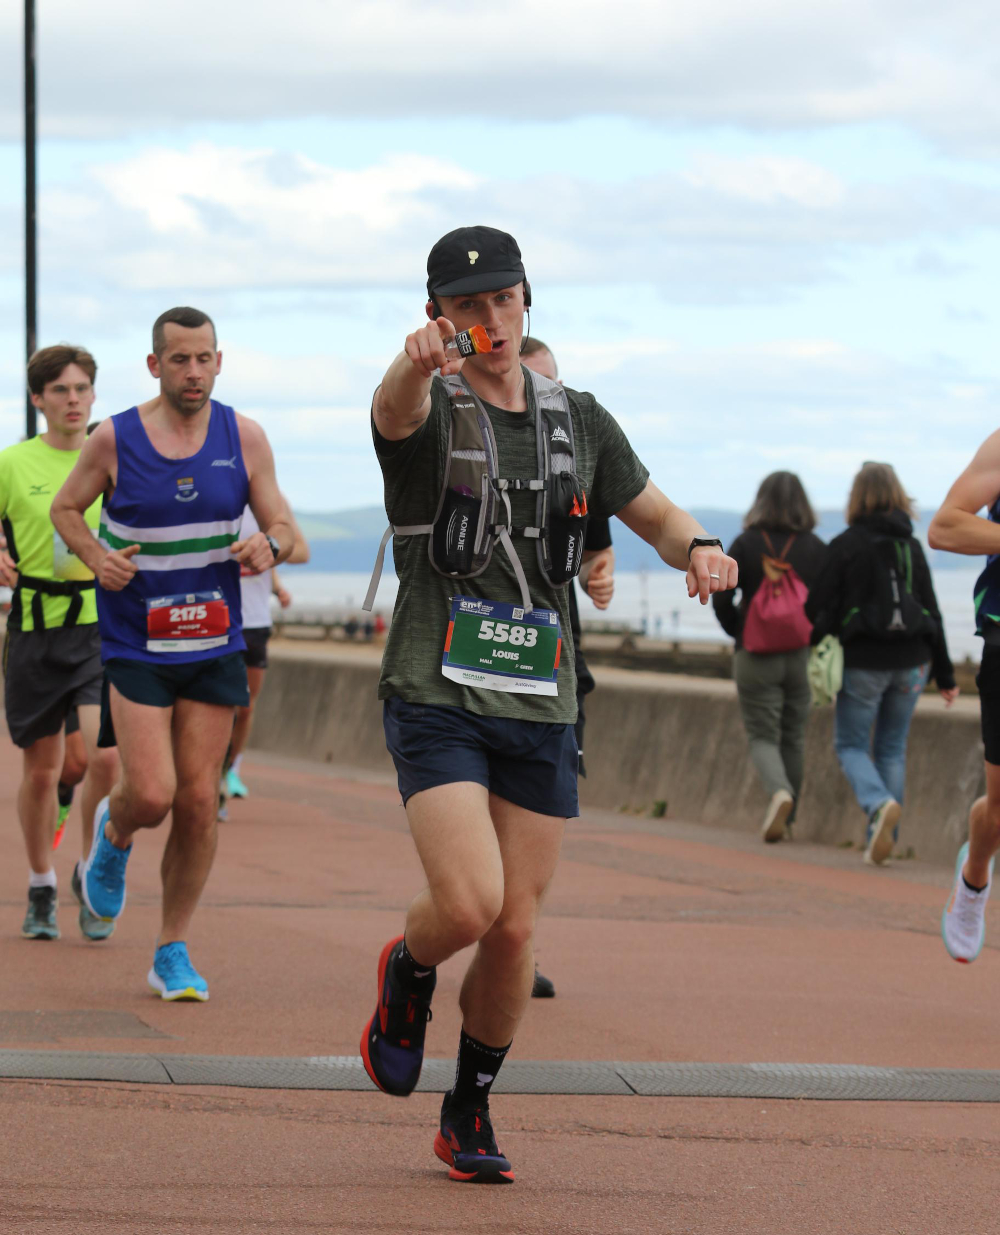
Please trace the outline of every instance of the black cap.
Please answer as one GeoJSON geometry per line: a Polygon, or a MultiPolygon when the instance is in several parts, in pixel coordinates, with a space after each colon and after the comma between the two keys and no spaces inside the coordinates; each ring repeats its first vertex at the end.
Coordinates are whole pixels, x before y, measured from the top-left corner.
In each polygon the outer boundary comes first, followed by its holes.
{"type": "Polygon", "coordinates": [[[517,285],[526,279],[519,246],[511,235],[490,227],[474,226],[456,229],[443,237],[432,248],[427,261],[428,295],[459,295],[465,293],[486,292],[517,285]]]}

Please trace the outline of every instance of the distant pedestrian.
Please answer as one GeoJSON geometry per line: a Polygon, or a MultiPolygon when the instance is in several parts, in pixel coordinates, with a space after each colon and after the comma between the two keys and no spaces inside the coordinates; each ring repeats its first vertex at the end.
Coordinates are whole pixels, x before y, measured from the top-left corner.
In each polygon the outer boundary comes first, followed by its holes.
{"type": "Polygon", "coordinates": [[[844,648],[844,676],[835,711],[835,749],[842,768],[868,820],[865,861],[879,866],[886,861],[897,838],[905,781],[907,739],[912,716],[929,677],[933,677],[948,707],[958,694],[929,568],[919,541],[911,534],[914,506],[889,463],[865,463],[853,481],[847,512],[848,528],[831,542],[825,568],[810,593],[806,612],[815,624],[814,641],[827,634],[839,636],[844,648]]]}
{"type": "Polygon", "coordinates": [[[807,673],[811,625],[805,615],[805,597],[824,565],[828,547],[813,533],[817,520],[801,481],[796,474],[782,470],[764,478],[740,534],[727,551],[740,565],[739,602],[733,592],[721,592],[712,597],[716,615],[725,632],[735,639],[734,671],[741,713],[752,759],[769,799],[761,831],[765,842],[781,841],[793,821],[803,782],[805,733],[811,702],[807,673]]]}

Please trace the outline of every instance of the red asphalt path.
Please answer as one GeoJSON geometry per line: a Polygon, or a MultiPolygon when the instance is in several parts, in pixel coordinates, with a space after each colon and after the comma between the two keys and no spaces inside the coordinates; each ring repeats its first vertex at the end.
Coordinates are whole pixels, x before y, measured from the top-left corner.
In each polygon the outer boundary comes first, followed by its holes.
{"type": "MultiPolygon", "coordinates": [[[[572,1232],[961,1233],[997,1230],[993,1193],[1000,1159],[1000,1112],[990,1105],[500,1095],[493,1104],[499,1140],[518,1176],[515,1186],[489,1189],[452,1184],[431,1151],[439,1097],[423,1093],[403,1102],[372,1093],[268,1091],[97,1083],[0,1081],[4,1139],[0,1232],[386,1232],[572,1232]]],[[[882,872],[861,866],[858,854],[797,844],[765,849],[751,839],[679,823],[594,812],[571,825],[539,935],[540,966],[557,984],[558,998],[532,1004],[513,1048],[520,1059],[847,1063],[915,1067],[997,1068],[1000,956],[990,945],[974,967],[950,962],[937,933],[949,872],[904,862],[882,872]]],[[[164,1005],[144,986],[158,923],[160,833],[141,834],[129,867],[128,907],[112,941],[95,946],[80,939],[69,881],[80,829],[76,818],[58,855],[63,940],[48,945],[19,939],[28,877],[14,807],[18,761],[6,743],[0,751],[1,1048],[290,1056],[356,1054],[362,1025],[375,1005],[375,958],[420,880],[397,795],[387,783],[253,754],[244,769],[253,797],[231,807],[213,874],[189,943],[193,960],[211,982],[207,1005],[164,1005]],[[69,1027],[44,1014],[76,1012],[69,1027]]],[[[428,1039],[429,1056],[451,1057],[459,1027],[456,999],[464,957],[442,967],[428,1039]]]]}

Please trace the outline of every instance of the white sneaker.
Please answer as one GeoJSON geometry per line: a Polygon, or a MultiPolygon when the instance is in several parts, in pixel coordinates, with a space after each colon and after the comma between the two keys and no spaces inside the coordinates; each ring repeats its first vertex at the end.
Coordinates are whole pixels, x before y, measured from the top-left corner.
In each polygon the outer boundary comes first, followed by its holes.
{"type": "Polygon", "coordinates": [[[956,863],[956,875],[953,890],[942,916],[942,935],[945,946],[950,956],[959,963],[970,963],[977,958],[984,944],[985,932],[985,909],[991,891],[994,863],[991,859],[989,870],[990,879],[985,889],[978,893],[970,890],[963,880],[963,869],[968,856],[969,846],[967,841],[960,849],[956,863]]]}
{"type": "Polygon", "coordinates": [[[794,806],[794,799],[788,791],[781,789],[773,794],[767,810],[761,832],[762,839],[768,843],[780,841],[785,836],[787,822],[794,806]]]}
{"type": "Polygon", "coordinates": [[[869,864],[882,865],[890,857],[895,839],[895,832],[901,816],[901,805],[891,797],[877,809],[869,825],[866,849],[864,855],[864,861],[869,864]]]}

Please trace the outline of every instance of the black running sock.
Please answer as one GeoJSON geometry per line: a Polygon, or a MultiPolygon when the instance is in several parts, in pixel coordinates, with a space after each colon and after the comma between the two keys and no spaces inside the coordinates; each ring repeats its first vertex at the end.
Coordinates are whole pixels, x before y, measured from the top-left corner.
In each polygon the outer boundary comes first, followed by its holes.
{"type": "Polygon", "coordinates": [[[967,880],[963,873],[962,879],[967,889],[975,893],[982,893],[988,885],[984,885],[981,887],[977,887],[973,885],[967,880]]]}
{"type": "Polygon", "coordinates": [[[72,802],[75,788],[73,785],[67,785],[60,781],[57,788],[57,795],[60,808],[64,808],[70,806],[72,802]]]}
{"type": "Polygon", "coordinates": [[[410,953],[404,940],[393,964],[393,971],[394,975],[406,989],[414,989],[418,990],[427,985],[433,986],[436,975],[436,967],[421,965],[410,953]]]}
{"type": "Polygon", "coordinates": [[[462,1029],[458,1054],[456,1075],[452,1096],[452,1104],[473,1108],[487,1106],[491,1088],[511,1045],[501,1048],[490,1047],[474,1039],[462,1029]]]}

